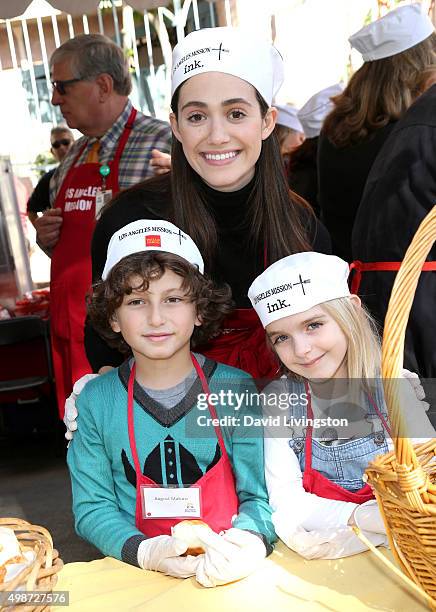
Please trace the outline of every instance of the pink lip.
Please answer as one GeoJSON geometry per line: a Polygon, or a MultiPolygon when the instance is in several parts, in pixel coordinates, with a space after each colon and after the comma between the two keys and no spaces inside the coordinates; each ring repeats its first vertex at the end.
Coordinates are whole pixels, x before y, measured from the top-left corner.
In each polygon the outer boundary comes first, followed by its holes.
{"type": "Polygon", "coordinates": [[[166,333],[162,334],[148,334],[144,335],[144,337],[153,342],[160,342],[165,340],[172,336],[173,335],[169,333],[166,333]]]}
{"type": "Polygon", "coordinates": [[[314,359],[309,362],[303,363],[299,363],[298,365],[302,367],[311,367],[315,365],[323,358],[324,354],[314,359]]]}

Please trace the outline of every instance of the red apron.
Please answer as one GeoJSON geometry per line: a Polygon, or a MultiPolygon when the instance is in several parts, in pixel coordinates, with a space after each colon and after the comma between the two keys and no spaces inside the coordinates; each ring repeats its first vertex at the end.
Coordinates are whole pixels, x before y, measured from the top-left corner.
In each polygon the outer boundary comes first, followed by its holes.
{"type": "MultiPolygon", "coordinates": [[[[356,260],[350,264],[350,271],[355,270],[352,278],[350,292],[357,295],[358,293],[361,281],[362,273],[373,271],[399,271],[402,262],[376,262],[364,263],[358,260],[356,260]]],[[[425,262],[420,270],[424,271],[436,271],[436,262],[425,262]]]]}
{"type": "MultiPolygon", "coordinates": [[[[75,168],[75,166],[87,143],[85,143],[74,160],[64,180],[54,203],[54,207],[61,208],[63,213],[63,221],[59,240],[53,251],[51,262],[50,302],[50,319],[53,360],[59,415],[63,419],[65,398],[70,395],[74,382],[84,375],[93,371],[85,355],[84,340],[84,326],[86,314],[85,296],[91,287],[92,280],[90,246],[95,224],[96,193],[102,185],[99,163],[85,163],[75,168]]],[[[109,163],[110,171],[106,184],[108,189],[112,189],[112,196],[119,192],[118,176],[120,159],[131,131],[137,111],[133,108],[121,137],[113,160],[109,163]]]]}
{"type": "Polygon", "coordinates": [[[266,343],[266,336],[265,331],[254,309],[237,309],[234,313],[225,319],[220,335],[199,351],[209,358],[222,363],[239,368],[250,374],[255,378],[276,378],[279,370],[279,363],[274,353],[266,343]]]}
{"type": "MultiPolygon", "coordinates": [[[[221,457],[217,464],[204,474],[194,485],[201,489],[201,498],[202,520],[218,533],[231,527],[232,517],[238,513],[239,501],[236,493],[235,480],[219,425],[215,429],[221,452],[221,457]]],[[[142,474],[137,453],[134,430],[133,392],[135,376],[135,363],[131,370],[128,385],[128,426],[130,446],[135,466],[136,478],[136,510],[135,523],[137,528],[148,537],[152,537],[160,535],[171,535],[171,527],[184,519],[170,518],[159,519],[155,518],[143,519],[141,496],[141,485],[160,487],[157,483],[142,474]]],[[[206,378],[194,355],[191,355],[193,363],[202,384],[203,392],[209,395],[210,392],[206,378]]],[[[212,418],[217,418],[216,412],[213,406],[209,403],[209,410],[212,418]]]]}
{"type": "MultiPolygon", "coordinates": [[[[303,486],[306,492],[312,493],[323,498],[360,504],[375,498],[372,489],[367,483],[358,491],[352,492],[331,481],[316,470],[312,469],[312,432],[313,428],[311,424],[306,428],[305,451],[305,465],[303,477],[303,486]]],[[[308,400],[307,413],[309,419],[313,419],[313,414],[311,402],[311,396],[309,386],[306,381],[305,388],[308,400]]],[[[389,427],[372,398],[368,396],[376,412],[387,432],[390,433],[389,427]]]]}

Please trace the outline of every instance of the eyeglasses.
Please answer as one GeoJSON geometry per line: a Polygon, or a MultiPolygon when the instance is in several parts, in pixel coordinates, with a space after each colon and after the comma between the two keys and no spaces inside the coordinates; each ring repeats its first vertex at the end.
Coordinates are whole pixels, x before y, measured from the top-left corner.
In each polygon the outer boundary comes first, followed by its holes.
{"type": "Polygon", "coordinates": [[[61,146],[68,146],[70,145],[72,141],[69,139],[59,139],[61,140],[57,140],[51,143],[51,146],[55,149],[61,148],[59,147],[61,146]]]}
{"type": "Polygon", "coordinates": [[[71,78],[73,79],[52,81],[52,86],[54,90],[55,88],[60,95],[65,95],[67,92],[65,88],[68,85],[84,80],[83,78],[71,78]]]}

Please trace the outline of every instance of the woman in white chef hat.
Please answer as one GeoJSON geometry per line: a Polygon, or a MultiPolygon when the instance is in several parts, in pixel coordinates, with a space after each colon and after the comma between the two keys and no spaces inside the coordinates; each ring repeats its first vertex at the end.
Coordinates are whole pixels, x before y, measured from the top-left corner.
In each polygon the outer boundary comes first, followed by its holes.
{"type": "Polygon", "coordinates": [[[333,108],[332,97],[340,94],[343,90],[343,86],[338,83],[323,89],[312,95],[298,112],[297,117],[300,122],[306,138],[301,145],[291,152],[287,168],[288,182],[290,188],[307,201],[311,205],[317,216],[319,216],[318,191],[318,174],[317,159],[319,135],[325,118],[333,108]]]}
{"type": "MultiPolygon", "coordinates": [[[[274,129],[277,113],[271,102],[283,82],[283,59],[275,47],[247,31],[229,27],[201,29],[191,33],[178,43],[173,51],[171,121],[174,136],[171,157],[171,173],[124,192],[116,198],[97,224],[93,244],[94,276],[100,275],[110,236],[120,227],[139,218],[166,218],[192,236],[205,260],[206,271],[231,286],[236,312],[224,322],[225,331],[202,351],[213,359],[241,368],[256,377],[272,376],[277,367],[265,345],[263,332],[247,298],[247,289],[253,280],[267,265],[288,254],[310,248],[330,252],[330,242],[327,233],[318,223],[305,203],[289,191],[274,129]]],[[[87,341],[87,353],[95,368],[114,364],[98,362],[90,353],[94,348],[87,341]]]]}
{"type": "Polygon", "coordinates": [[[391,11],[383,17],[364,27],[349,38],[350,45],[361,53],[364,63],[353,75],[343,93],[333,99],[335,108],[325,120],[319,143],[318,167],[319,171],[319,201],[322,219],[331,233],[334,253],[347,261],[352,262],[351,237],[354,221],[368,175],[375,158],[390,134],[395,124],[404,114],[422,90],[422,80],[429,68],[435,67],[436,37],[433,24],[420,3],[401,6],[391,11]]]}
{"type": "MultiPolygon", "coordinates": [[[[350,294],[347,282],[349,269],[346,262],[335,256],[307,252],[292,255],[272,264],[251,285],[248,295],[264,327],[270,344],[283,366],[287,375],[265,387],[265,472],[274,526],[278,535],[288,546],[307,558],[339,558],[360,552],[366,548],[353,532],[352,525],[357,524],[375,545],[385,544],[386,540],[385,528],[370,486],[364,482],[363,475],[369,461],[393,448],[380,375],[380,348],[373,321],[361,305],[359,297],[350,294]]],[[[406,381],[400,385],[402,404],[408,408],[405,418],[410,434],[419,442],[436,434],[425,412],[426,405],[418,400],[412,386],[406,381]]]]}
{"type": "Polygon", "coordinates": [[[285,157],[285,161],[291,152],[298,147],[304,142],[305,138],[303,127],[298,117],[298,109],[291,104],[281,105],[276,104],[274,105],[278,112],[276,121],[275,132],[279,142],[281,154],[285,157]]]}

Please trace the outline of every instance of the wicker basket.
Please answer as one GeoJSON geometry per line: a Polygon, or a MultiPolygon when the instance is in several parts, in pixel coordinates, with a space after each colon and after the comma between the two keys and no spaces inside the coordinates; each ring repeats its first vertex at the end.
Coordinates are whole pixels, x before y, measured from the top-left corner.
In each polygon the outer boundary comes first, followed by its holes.
{"type": "MultiPolygon", "coordinates": [[[[0,526],[9,528],[13,530],[20,544],[22,552],[33,550],[35,554],[35,558],[32,564],[25,568],[12,581],[0,583],[0,594],[4,591],[12,591],[21,586],[27,591],[40,591],[51,592],[57,581],[57,573],[63,568],[63,561],[59,558],[57,550],[53,549],[53,543],[49,532],[43,527],[31,524],[21,519],[11,518],[0,518],[0,526]]],[[[50,608],[46,605],[23,605],[5,608],[0,605],[0,610],[17,610],[24,612],[48,611],[50,608]]]]}
{"type": "Polygon", "coordinates": [[[385,523],[391,548],[396,559],[405,574],[427,594],[426,598],[436,610],[436,439],[413,447],[407,433],[402,417],[398,386],[395,381],[401,377],[406,327],[422,266],[436,238],[436,205],[423,221],[407,251],[393,287],[385,323],[382,357],[382,372],[386,399],[395,450],[372,461],[366,472],[368,481],[374,488],[379,507],[385,523]]]}

